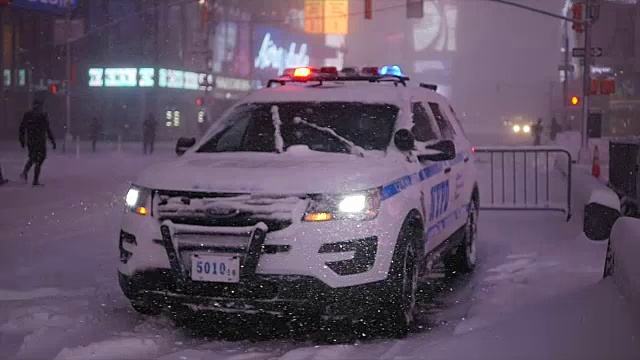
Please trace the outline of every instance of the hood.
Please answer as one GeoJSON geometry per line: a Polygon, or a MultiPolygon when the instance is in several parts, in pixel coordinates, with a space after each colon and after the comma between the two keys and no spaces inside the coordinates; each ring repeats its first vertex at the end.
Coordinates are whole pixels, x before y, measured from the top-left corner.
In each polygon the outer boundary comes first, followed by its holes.
{"type": "Polygon", "coordinates": [[[383,185],[397,178],[404,173],[401,161],[393,161],[389,155],[379,154],[360,157],[352,155],[327,153],[311,151],[304,154],[286,152],[281,154],[271,153],[189,153],[174,161],[153,166],[145,170],[135,183],[138,185],[155,189],[170,190],[219,192],[277,194],[339,193],[363,190],[383,185]]]}

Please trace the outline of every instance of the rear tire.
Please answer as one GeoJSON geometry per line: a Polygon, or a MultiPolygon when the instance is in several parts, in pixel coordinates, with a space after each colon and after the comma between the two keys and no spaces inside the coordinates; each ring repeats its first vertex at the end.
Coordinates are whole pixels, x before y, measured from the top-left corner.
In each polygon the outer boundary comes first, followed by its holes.
{"type": "Polygon", "coordinates": [[[446,277],[451,278],[457,276],[455,275],[470,273],[474,271],[476,266],[477,256],[476,242],[477,236],[478,204],[474,201],[470,201],[469,208],[468,217],[464,227],[464,236],[460,244],[456,247],[452,253],[445,258],[444,263],[446,271],[446,277]]]}
{"type": "Polygon", "coordinates": [[[611,240],[609,240],[607,246],[606,257],[603,272],[603,278],[606,278],[612,276],[614,272],[615,263],[615,259],[613,251],[611,248],[611,240]]]}

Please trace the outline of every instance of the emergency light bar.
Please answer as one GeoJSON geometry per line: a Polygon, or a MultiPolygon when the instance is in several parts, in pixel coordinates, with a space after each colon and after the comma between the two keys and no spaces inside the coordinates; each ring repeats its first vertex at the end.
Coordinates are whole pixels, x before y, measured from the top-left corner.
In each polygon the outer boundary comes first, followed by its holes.
{"type": "Polygon", "coordinates": [[[307,67],[289,68],[285,69],[282,76],[278,78],[269,80],[267,86],[270,87],[274,82],[283,85],[288,82],[300,82],[305,83],[311,81],[315,81],[321,85],[323,81],[362,81],[377,82],[389,80],[406,86],[406,82],[410,79],[403,73],[398,65],[375,67],[364,67],[359,71],[354,67],[345,67],[340,73],[336,67],[323,67],[319,68],[307,67]]]}

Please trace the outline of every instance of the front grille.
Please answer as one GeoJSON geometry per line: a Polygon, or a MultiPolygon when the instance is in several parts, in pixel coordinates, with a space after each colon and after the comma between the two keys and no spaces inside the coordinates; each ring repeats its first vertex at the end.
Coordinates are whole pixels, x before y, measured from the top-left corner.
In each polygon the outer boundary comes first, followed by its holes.
{"type": "Polygon", "coordinates": [[[268,196],[247,194],[169,191],[159,190],[154,197],[154,215],[160,221],[169,220],[176,224],[216,227],[240,227],[253,226],[261,222],[267,225],[269,231],[281,230],[291,225],[295,209],[299,207],[301,203],[306,201],[303,196],[268,196]]]}

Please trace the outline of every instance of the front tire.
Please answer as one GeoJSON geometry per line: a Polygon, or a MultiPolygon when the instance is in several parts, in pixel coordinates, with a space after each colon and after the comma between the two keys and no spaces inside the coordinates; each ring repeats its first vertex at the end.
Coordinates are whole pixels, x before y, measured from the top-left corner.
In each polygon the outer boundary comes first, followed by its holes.
{"type": "Polygon", "coordinates": [[[461,242],[449,256],[444,260],[446,272],[446,276],[450,278],[460,274],[472,273],[475,270],[477,258],[477,248],[476,244],[478,227],[477,223],[478,219],[478,206],[475,201],[471,201],[469,208],[468,217],[464,227],[464,236],[461,242]]]}
{"type": "Polygon", "coordinates": [[[416,245],[416,236],[422,232],[417,226],[406,225],[403,229],[400,234],[394,255],[390,277],[392,293],[390,295],[391,303],[387,312],[389,316],[386,321],[390,326],[389,330],[394,337],[402,338],[408,335],[414,323],[415,317],[418,286],[419,274],[419,257],[416,245]]]}

